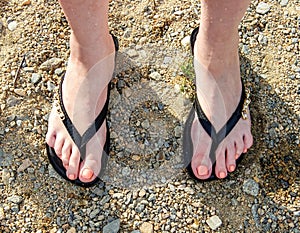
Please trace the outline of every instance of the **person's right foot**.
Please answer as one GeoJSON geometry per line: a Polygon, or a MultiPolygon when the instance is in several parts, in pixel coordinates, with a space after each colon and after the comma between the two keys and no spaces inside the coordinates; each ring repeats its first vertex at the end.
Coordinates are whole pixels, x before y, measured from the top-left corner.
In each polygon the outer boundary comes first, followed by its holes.
{"type": "MultiPolygon", "coordinates": [[[[101,111],[106,101],[107,95],[107,87],[112,77],[114,69],[115,47],[111,35],[100,38],[97,44],[83,47],[78,44],[75,38],[71,35],[70,45],[71,51],[66,73],[63,81],[62,94],[65,108],[71,120],[81,135],[87,130],[101,111]]],[[[85,183],[93,181],[101,171],[101,160],[103,148],[106,141],[106,123],[104,122],[99,130],[87,144],[86,157],[82,163],[80,163],[80,155],[79,150],[71,138],[64,125],[55,107],[53,107],[49,116],[48,129],[46,140],[47,144],[54,149],[57,155],[62,161],[67,172],[67,176],[70,180],[74,180],[78,178],[85,183]]]]}

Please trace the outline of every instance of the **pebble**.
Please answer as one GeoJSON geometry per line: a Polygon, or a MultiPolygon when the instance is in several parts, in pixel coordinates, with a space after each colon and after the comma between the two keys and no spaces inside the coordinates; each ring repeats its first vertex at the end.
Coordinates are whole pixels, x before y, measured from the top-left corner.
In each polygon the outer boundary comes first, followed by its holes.
{"type": "Polygon", "coordinates": [[[31,4],[31,0],[26,0],[22,2],[22,6],[26,6],[31,4]]]}
{"type": "Polygon", "coordinates": [[[281,6],[287,6],[288,2],[288,0],[281,0],[280,3],[281,6]]]}
{"type": "Polygon", "coordinates": [[[89,217],[92,219],[93,219],[100,213],[100,209],[95,209],[90,213],[89,217]]]}
{"type": "Polygon", "coordinates": [[[17,25],[18,25],[16,21],[12,21],[10,22],[9,22],[7,26],[10,31],[14,31],[17,27],[17,25]]]}
{"type": "Polygon", "coordinates": [[[40,69],[44,71],[49,71],[53,70],[57,68],[62,64],[63,60],[59,58],[51,58],[40,65],[40,69]]]}
{"type": "Polygon", "coordinates": [[[76,229],[73,227],[72,227],[66,232],[69,233],[76,233],[76,229]]]}
{"type": "Polygon", "coordinates": [[[186,47],[190,45],[190,36],[188,36],[184,37],[181,41],[181,45],[184,47],[186,47]]]}
{"type": "Polygon", "coordinates": [[[40,74],[36,73],[33,73],[31,79],[31,83],[36,84],[41,81],[41,77],[42,78],[40,74]]]}
{"type": "Polygon", "coordinates": [[[129,49],[127,52],[127,53],[130,58],[134,58],[139,56],[138,52],[137,51],[133,49],[129,49]]]}
{"type": "Polygon", "coordinates": [[[256,12],[260,14],[265,14],[269,12],[271,7],[270,5],[264,2],[259,2],[259,3],[256,8],[256,12]]]}
{"type": "Polygon", "coordinates": [[[160,73],[156,72],[152,72],[149,76],[150,78],[157,81],[161,80],[162,77],[160,73]]]}
{"type": "Polygon", "coordinates": [[[144,120],[141,124],[141,125],[144,129],[148,129],[150,126],[149,120],[145,119],[147,120],[144,120]]]}
{"type": "Polygon", "coordinates": [[[174,130],[175,134],[175,137],[180,138],[182,134],[182,128],[180,126],[176,126],[174,130]]]}
{"type": "Polygon", "coordinates": [[[222,221],[221,220],[217,215],[213,215],[215,216],[210,217],[206,222],[212,230],[215,230],[222,225],[222,221]]]}
{"type": "Polygon", "coordinates": [[[17,204],[19,204],[23,201],[23,197],[16,195],[14,195],[9,197],[8,196],[7,201],[17,204]]]}
{"type": "Polygon", "coordinates": [[[22,163],[17,170],[18,173],[25,171],[29,166],[31,166],[32,163],[31,162],[29,158],[28,158],[24,160],[23,161],[22,163]]]}
{"type": "Polygon", "coordinates": [[[117,219],[113,221],[104,226],[103,229],[102,233],[118,233],[120,228],[120,219],[117,219]]]}
{"type": "Polygon", "coordinates": [[[259,192],[259,186],[257,182],[256,182],[252,179],[248,179],[244,181],[243,186],[243,191],[247,194],[254,196],[257,196],[259,192]]]}
{"type": "Polygon", "coordinates": [[[49,80],[47,83],[47,89],[50,93],[51,92],[57,87],[49,80]]]}
{"type": "Polygon", "coordinates": [[[139,229],[141,233],[153,233],[154,229],[152,224],[147,222],[144,222],[140,227],[139,229]]]}

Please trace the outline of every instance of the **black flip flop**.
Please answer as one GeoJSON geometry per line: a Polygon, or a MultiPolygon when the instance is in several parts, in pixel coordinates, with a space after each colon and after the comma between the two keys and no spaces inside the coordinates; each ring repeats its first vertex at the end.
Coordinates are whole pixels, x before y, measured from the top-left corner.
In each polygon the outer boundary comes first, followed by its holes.
{"type": "MultiPolygon", "coordinates": [[[[241,118],[246,119],[247,117],[246,111],[250,102],[249,96],[249,92],[246,92],[245,88],[242,81],[242,92],[241,96],[240,101],[236,109],[231,116],[224,126],[217,132],[213,125],[211,123],[206,116],[201,107],[198,99],[196,94],[194,103],[187,120],[185,124],[183,142],[183,150],[184,154],[185,164],[188,164],[186,168],[191,177],[199,181],[209,181],[217,179],[217,177],[215,174],[216,157],[215,153],[217,149],[219,144],[223,141],[232,130],[240,119],[241,118]],[[193,145],[191,135],[191,130],[193,122],[195,118],[195,111],[196,111],[199,122],[206,132],[212,139],[212,143],[209,155],[212,162],[212,172],[211,176],[207,179],[202,180],[197,178],[192,170],[191,163],[193,155],[193,145]]],[[[191,46],[192,54],[194,54],[194,46],[198,32],[199,32],[199,28],[197,28],[192,32],[190,42],[191,46]]],[[[243,158],[244,154],[241,154],[239,158],[236,161],[236,167],[240,163],[243,158]]],[[[228,174],[226,178],[230,176],[228,174]]]]}
{"type": "MultiPolygon", "coordinates": [[[[81,136],[69,117],[64,106],[62,95],[62,89],[63,77],[59,87],[58,94],[59,100],[57,108],[61,110],[59,113],[63,123],[72,139],[78,148],[79,149],[81,158],[80,159],[81,163],[85,159],[86,153],[86,145],[90,140],[97,132],[101,127],[103,123],[106,118],[108,111],[109,100],[110,94],[110,82],[108,85],[107,98],[104,106],[100,113],[88,129],[81,136]]],[[[66,176],[66,171],[60,158],[56,154],[54,149],[47,144],[46,145],[47,152],[49,160],[55,171],[62,177],[66,180],[76,185],[83,187],[90,187],[95,185],[101,181],[100,177],[104,172],[108,157],[109,153],[110,136],[107,121],[106,122],[106,126],[107,130],[106,137],[106,141],[103,150],[101,161],[101,170],[97,177],[93,181],[85,183],[81,181],[77,178],[76,180],[71,180],[66,176]]],[[[112,35],[114,41],[115,47],[116,54],[118,50],[118,41],[116,37],[112,35]]]]}

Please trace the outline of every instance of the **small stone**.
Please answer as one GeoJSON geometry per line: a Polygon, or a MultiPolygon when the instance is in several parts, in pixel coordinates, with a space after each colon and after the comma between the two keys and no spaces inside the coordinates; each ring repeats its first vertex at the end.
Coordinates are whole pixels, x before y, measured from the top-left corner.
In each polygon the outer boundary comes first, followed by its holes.
{"type": "Polygon", "coordinates": [[[92,220],[93,219],[100,213],[100,209],[96,209],[92,211],[89,216],[92,220]]]}
{"type": "Polygon", "coordinates": [[[32,164],[29,158],[28,158],[24,160],[23,161],[22,163],[17,170],[18,173],[22,172],[28,168],[32,164]]]}
{"type": "Polygon", "coordinates": [[[10,31],[14,31],[17,27],[17,22],[16,21],[12,21],[8,23],[8,26],[7,26],[10,31]]]}
{"type": "Polygon", "coordinates": [[[288,0],[281,0],[280,3],[281,6],[287,6],[288,2],[288,0]]]}
{"type": "Polygon", "coordinates": [[[56,86],[49,80],[47,83],[47,90],[50,91],[50,92],[54,90],[56,86]]]}
{"type": "Polygon", "coordinates": [[[118,233],[120,226],[120,219],[117,219],[109,223],[105,226],[103,228],[103,233],[118,233]]]}
{"type": "Polygon", "coordinates": [[[141,125],[144,129],[148,129],[150,126],[149,120],[145,119],[147,120],[144,120],[141,124],[141,125]]]}
{"type": "Polygon", "coordinates": [[[27,94],[25,90],[20,88],[16,88],[15,90],[14,88],[14,93],[20,96],[25,97],[27,94]]]}
{"type": "Polygon", "coordinates": [[[10,107],[12,107],[18,105],[21,101],[21,100],[12,95],[8,97],[6,101],[7,105],[10,107]]]}
{"type": "Polygon", "coordinates": [[[251,179],[248,179],[244,181],[243,186],[243,191],[247,194],[254,196],[257,196],[259,192],[259,187],[258,183],[251,179]]]}
{"type": "Polygon", "coordinates": [[[40,69],[44,71],[48,71],[53,70],[59,67],[63,61],[62,59],[56,58],[51,58],[40,65],[40,69]]]}
{"type": "Polygon", "coordinates": [[[1,206],[0,209],[0,221],[4,219],[5,219],[5,215],[4,210],[1,206]]]}
{"type": "Polygon", "coordinates": [[[138,56],[138,52],[137,51],[133,49],[129,49],[127,52],[128,56],[131,58],[139,57],[138,56]]]}
{"type": "Polygon", "coordinates": [[[190,42],[190,36],[188,36],[184,37],[181,41],[181,45],[184,47],[185,47],[189,46],[190,42]]]}
{"type": "Polygon", "coordinates": [[[26,6],[31,4],[31,0],[26,0],[22,2],[22,6],[26,6]]]}
{"type": "Polygon", "coordinates": [[[270,5],[264,2],[261,2],[257,5],[256,12],[260,14],[265,14],[269,12],[271,7],[270,5]]]}
{"type": "Polygon", "coordinates": [[[213,215],[215,216],[210,217],[206,222],[212,230],[215,230],[222,225],[222,221],[221,220],[217,215],[213,215]]]}
{"type": "Polygon", "coordinates": [[[130,233],[142,233],[138,230],[135,230],[130,233]]]}
{"type": "Polygon", "coordinates": [[[151,79],[156,80],[156,81],[161,80],[162,77],[160,73],[156,72],[152,72],[149,76],[151,79]]]}
{"type": "Polygon", "coordinates": [[[55,69],[54,73],[59,76],[63,74],[64,72],[65,71],[61,68],[56,68],[58,69],[55,69]]]}
{"type": "Polygon", "coordinates": [[[22,197],[17,195],[14,195],[9,197],[8,196],[7,201],[17,204],[20,204],[23,200],[23,198],[22,197]]]}
{"type": "Polygon", "coordinates": [[[182,133],[182,130],[180,126],[176,126],[174,130],[175,134],[175,137],[180,138],[182,133]]]}
{"type": "Polygon", "coordinates": [[[250,50],[249,52],[249,47],[247,45],[243,45],[242,48],[242,53],[246,54],[245,55],[249,54],[250,50]]]}
{"type": "Polygon", "coordinates": [[[143,189],[142,188],[139,192],[139,197],[144,197],[146,195],[146,191],[143,189]]]}
{"type": "Polygon", "coordinates": [[[39,82],[40,82],[41,78],[41,75],[37,73],[33,73],[31,79],[31,83],[36,84],[39,82]]]}
{"type": "Polygon", "coordinates": [[[139,229],[141,233],[153,233],[153,225],[151,223],[145,222],[140,226],[140,229],[139,229]]]}

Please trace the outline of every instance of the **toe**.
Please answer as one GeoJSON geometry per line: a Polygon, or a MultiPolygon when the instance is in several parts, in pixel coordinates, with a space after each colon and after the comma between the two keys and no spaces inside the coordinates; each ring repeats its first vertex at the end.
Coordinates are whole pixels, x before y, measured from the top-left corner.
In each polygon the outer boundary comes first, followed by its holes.
{"type": "Polygon", "coordinates": [[[249,148],[253,145],[253,137],[251,133],[250,134],[246,134],[244,137],[244,153],[246,153],[249,148]]]}
{"type": "Polygon", "coordinates": [[[226,177],[227,175],[227,171],[225,157],[225,151],[223,147],[222,147],[216,151],[216,162],[215,173],[218,178],[222,179],[226,177]]]}
{"type": "Polygon", "coordinates": [[[63,147],[62,150],[62,157],[61,159],[65,167],[69,165],[69,161],[71,153],[71,148],[72,148],[70,143],[66,142],[65,142],[63,147]]]}
{"type": "Polygon", "coordinates": [[[55,141],[55,143],[54,148],[55,152],[60,159],[62,155],[62,150],[64,143],[64,139],[60,137],[57,137],[55,141]]]}
{"type": "Polygon", "coordinates": [[[80,159],[80,153],[77,147],[75,146],[73,146],[71,150],[71,155],[69,159],[69,165],[67,171],[67,175],[69,179],[73,180],[77,179],[78,175],[80,159]]]}
{"type": "Polygon", "coordinates": [[[83,182],[89,182],[93,181],[96,177],[95,173],[96,174],[100,173],[96,171],[100,171],[99,166],[102,166],[98,164],[99,162],[93,159],[91,159],[92,155],[87,155],[86,159],[82,164],[80,168],[79,177],[79,179],[83,182]]]}
{"type": "Polygon", "coordinates": [[[54,133],[48,131],[46,135],[46,143],[52,148],[54,148],[55,142],[55,138],[56,140],[55,134],[52,134],[54,133]]]}
{"type": "Polygon", "coordinates": [[[245,142],[241,139],[237,139],[235,142],[235,158],[238,159],[242,153],[243,153],[245,148],[244,143],[245,142]]]}
{"type": "Polygon", "coordinates": [[[235,148],[233,143],[231,143],[227,146],[226,153],[226,165],[227,169],[229,172],[233,172],[235,170],[236,166],[235,152],[235,148]]]}

